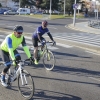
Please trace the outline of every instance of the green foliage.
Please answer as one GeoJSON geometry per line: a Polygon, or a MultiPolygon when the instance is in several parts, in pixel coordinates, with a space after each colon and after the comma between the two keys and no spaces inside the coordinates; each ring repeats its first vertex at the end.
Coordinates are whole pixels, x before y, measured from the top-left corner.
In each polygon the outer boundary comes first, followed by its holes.
{"type": "MultiPolygon", "coordinates": [[[[42,1],[38,7],[42,7],[40,8],[45,9],[49,10],[50,8],[50,0],[42,0],[42,1]]],[[[59,4],[58,6],[59,0],[52,0],[52,8],[51,6],[52,10],[58,10],[59,4]]]]}
{"type": "MultiPolygon", "coordinates": [[[[71,10],[73,10],[73,5],[75,2],[75,0],[65,0],[65,5],[66,11],[71,10]]],[[[64,0],[61,0],[60,3],[61,8],[63,11],[64,7],[64,0]]],[[[78,4],[80,0],[76,0],[77,2],[78,4]]]]}
{"type": "Polygon", "coordinates": [[[20,1],[20,6],[23,7],[28,6],[35,5],[35,4],[34,0],[12,0],[13,1],[18,3],[20,1]]]}
{"type": "Polygon", "coordinates": [[[0,2],[0,7],[2,7],[1,3],[0,2]]]}

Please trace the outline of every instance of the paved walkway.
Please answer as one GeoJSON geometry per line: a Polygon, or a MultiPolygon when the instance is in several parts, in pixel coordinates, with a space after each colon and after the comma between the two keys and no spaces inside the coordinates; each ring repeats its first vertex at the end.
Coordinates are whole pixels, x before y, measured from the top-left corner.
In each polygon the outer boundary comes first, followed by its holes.
{"type": "Polygon", "coordinates": [[[68,27],[72,29],[84,32],[91,33],[100,34],[100,29],[96,29],[88,26],[88,22],[83,22],[79,23],[76,23],[74,27],[73,24],[69,24],[68,27]]]}

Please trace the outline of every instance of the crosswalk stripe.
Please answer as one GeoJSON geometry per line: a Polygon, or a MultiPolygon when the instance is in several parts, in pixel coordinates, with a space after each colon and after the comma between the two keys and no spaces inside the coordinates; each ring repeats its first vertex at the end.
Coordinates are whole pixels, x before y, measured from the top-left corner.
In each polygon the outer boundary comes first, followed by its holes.
{"type": "Polygon", "coordinates": [[[100,46],[100,34],[96,34],[86,33],[61,33],[63,34],[59,33],[57,34],[53,34],[53,37],[65,40],[76,41],[74,42],[84,43],[90,45],[100,46]]]}
{"type": "MultiPolygon", "coordinates": [[[[61,39],[72,40],[70,41],[75,41],[83,43],[87,43],[100,46],[100,40],[91,40],[87,39],[87,40],[83,38],[84,39],[80,38],[80,39],[76,37],[77,38],[74,38],[70,37],[72,38],[68,37],[64,37],[61,39]]],[[[61,37],[57,36],[55,37],[59,38],[61,37]]]]}
{"type": "Polygon", "coordinates": [[[64,45],[66,44],[57,43],[58,45],[66,48],[70,48],[74,46],[64,45]]]}

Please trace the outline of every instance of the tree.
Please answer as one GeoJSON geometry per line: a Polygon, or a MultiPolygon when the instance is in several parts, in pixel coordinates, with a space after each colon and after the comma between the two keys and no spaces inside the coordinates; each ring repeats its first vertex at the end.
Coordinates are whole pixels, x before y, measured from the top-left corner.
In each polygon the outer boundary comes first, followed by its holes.
{"type": "MultiPolygon", "coordinates": [[[[40,3],[39,2],[37,7],[41,7],[40,8],[49,10],[50,8],[50,0],[42,0],[40,3]]],[[[52,0],[52,8],[51,6],[52,10],[58,10],[58,6],[59,0],[52,0]]],[[[39,1],[41,0],[37,0],[39,1]]]]}
{"type": "MultiPolygon", "coordinates": [[[[20,4],[21,8],[22,7],[28,6],[35,5],[35,1],[33,0],[20,0],[20,4]]],[[[11,0],[18,3],[19,1],[19,0],[11,0]]]]}
{"type": "Polygon", "coordinates": [[[2,4],[0,2],[0,7],[2,7],[2,4]]]}
{"type": "MultiPolygon", "coordinates": [[[[73,0],[65,0],[65,4],[66,10],[67,12],[69,8],[71,11],[73,8],[73,4],[76,2],[73,0]]],[[[63,8],[64,6],[64,0],[59,1],[61,2],[62,9],[65,9],[63,8]]],[[[77,2],[78,4],[80,0],[77,0],[77,2]]]]}

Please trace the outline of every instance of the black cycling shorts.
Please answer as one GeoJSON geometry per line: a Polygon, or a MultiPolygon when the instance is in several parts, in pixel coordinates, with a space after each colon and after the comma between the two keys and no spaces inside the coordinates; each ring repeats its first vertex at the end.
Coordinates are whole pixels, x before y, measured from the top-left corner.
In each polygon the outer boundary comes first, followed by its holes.
{"type": "MultiPolygon", "coordinates": [[[[32,42],[34,47],[38,47],[38,42],[40,42],[38,38],[32,38],[32,42]]],[[[40,37],[41,40],[46,40],[42,37],[40,37]]]]}

